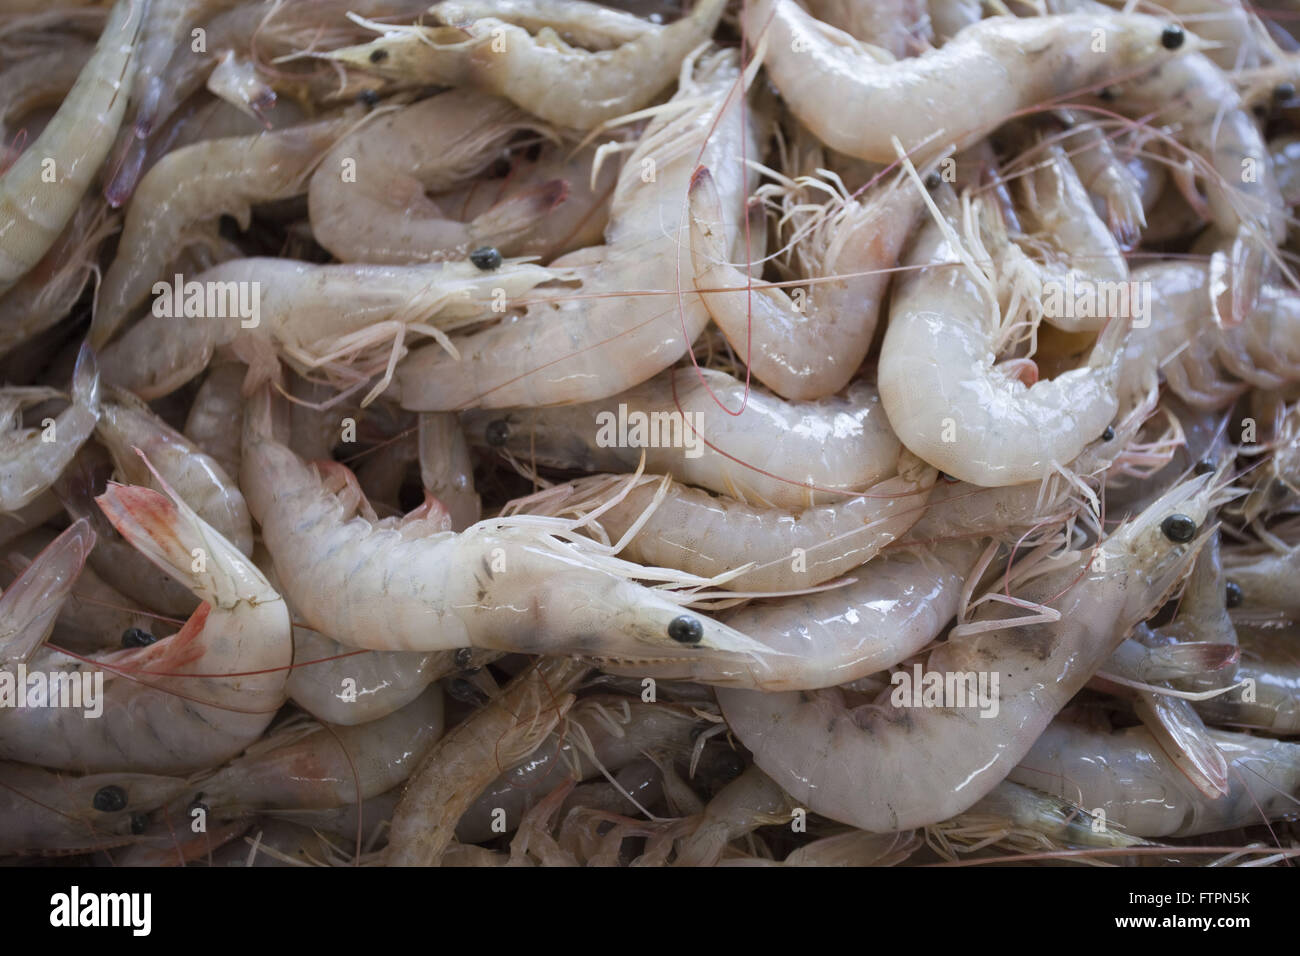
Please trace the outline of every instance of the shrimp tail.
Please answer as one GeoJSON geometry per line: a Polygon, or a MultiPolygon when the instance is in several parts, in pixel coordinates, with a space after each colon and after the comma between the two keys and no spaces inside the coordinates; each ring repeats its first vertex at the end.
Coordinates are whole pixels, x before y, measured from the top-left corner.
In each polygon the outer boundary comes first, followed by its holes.
{"type": "Polygon", "coordinates": [[[49,636],[62,606],[72,589],[97,538],[86,518],[80,518],[50,543],[4,592],[0,602],[0,662],[19,662],[28,660],[49,636]]]}
{"type": "Polygon", "coordinates": [[[101,395],[101,382],[98,364],[95,354],[88,343],[83,343],[78,353],[72,379],[72,395],[74,404],[86,407],[94,411],[98,411],[101,395]]]}

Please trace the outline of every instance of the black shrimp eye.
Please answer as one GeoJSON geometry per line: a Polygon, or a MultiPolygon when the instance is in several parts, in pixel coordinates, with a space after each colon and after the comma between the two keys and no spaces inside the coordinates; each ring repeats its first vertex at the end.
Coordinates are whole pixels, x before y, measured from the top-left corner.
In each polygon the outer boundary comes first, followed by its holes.
{"type": "Polygon", "coordinates": [[[1194,474],[1199,475],[1203,475],[1213,473],[1216,469],[1215,463],[1208,459],[1202,459],[1196,463],[1193,469],[1194,474]]]}
{"type": "Polygon", "coordinates": [[[144,833],[147,828],[148,822],[148,815],[143,813],[136,813],[131,818],[130,827],[132,834],[138,835],[144,833]]]}
{"type": "Polygon", "coordinates": [[[1175,24],[1171,24],[1164,27],[1161,36],[1161,43],[1164,48],[1170,50],[1175,50],[1179,48],[1183,45],[1185,38],[1184,30],[1179,26],[1175,24]]]}
{"type": "Polygon", "coordinates": [[[148,632],[136,627],[132,627],[125,630],[120,641],[123,648],[135,648],[148,646],[154,643],[158,640],[155,636],[148,632]]]}
{"type": "Polygon", "coordinates": [[[1184,514],[1174,514],[1165,518],[1161,524],[1161,532],[1170,540],[1177,543],[1185,543],[1191,541],[1195,536],[1197,528],[1196,522],[1189,516],[1184,514]]]}
{"type": "Polygon", "coordinates": [[[1230,580],[1225,582],[1225,607],[1230,609],[1238,607],[1244,602],[1244,594],[1240,586],[1234,582],[1230,580]]]}
{"type": "Polygon", "coordinates": [[[1107,426],[1101,436],[1101,440],[1107,442],[1112,441],[1115,437],[1115,432],[1113,427],[1107,426]]]}
{"type": "Polygon", "coordinates": [[[483,271],[494,271],[502,265],[502,256],[496,248],[485,246],[472,251],[469,256],[471,262],[479,269],[483,271]]]}
{"type": "Polygon", "coordinates": [[[93,798],[92,805],[95,810],[106,813],[122,811],[127,805],[128,801],[127,793],[121,786],[110,785],[102,788],[96,792],[93,798]]]}
{"type": "Polygon", "coordinates": [[[942,181],[940,175],[936,172],[932,172],[925,178],[925,184],[928,189],[934,189],[938,188],[942,181]]]}
{"type": "Polygon", "coordinates": [[[373,89],[367,89],[362,91],[358,96],[359,101],[366,106],[372,108],[378,104],[381,98],[379,92],[373,89]]]}
{"type": "Polygon", "coordinates": [[[473,652],[471,648],[465,647],[457,649],[454,656],[454,663],[457,668],[463,670],[469,666],[473,658],[473,652]]]}
{"type": "Polygon", "coordinates": [[[1117,94],[1111,87],[1104,87],[1097,94],[1099,99],[1105,102],[1110,102],[1116,99],[1117,94]]]}
{"type": "Polygon", "coordinates": [[[503,447],[507,442],[510,432],[509,423],[504,419],[497,419],[488,423],[485,429],[485,438],[489,446],[496,447],[503,447]]]}
{"type": "Polygon", "coordinates": [[[671,621],[668,627],[668,635],[675,641],[685,644],[698,644],[703,638],[704,630],[701,622],[696,618],[686,615],[682,615],[671,621]]]}
{"type": "Polygon", "coordinates": [[[1275,87],[1272,94],[1275,101],[1281,103],[1287,102],[1295,98],[1296,94],[1296,89],[1293,83],[1288,81],[1279,84],[1275,87]]]}
{"type": "Polygon", "coordinates": [[[369,61],[372,63],[380,63],[388,58],[388,51],[382,48],[374,49],[369,56],[369,61]]]}

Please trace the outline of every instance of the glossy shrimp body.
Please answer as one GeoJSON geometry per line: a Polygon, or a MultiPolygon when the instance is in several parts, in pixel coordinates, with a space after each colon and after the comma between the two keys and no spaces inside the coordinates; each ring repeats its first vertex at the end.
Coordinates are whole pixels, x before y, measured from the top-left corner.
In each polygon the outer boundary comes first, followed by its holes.
{"type": "MultiPolygon", "coordinates": [[[[990,132],[1019,110],[1141,70],[1152,68],[1183,51],[1161,46],[1166,23],[1146,15],[1073,15],[1024,18],[994,17],[969,25],[941,47],[912,58],[891,62],[867,55],[851,37],[814,19],[792,0],[758,0],[747,5],[743,23],[751,43],[765,42],[764,66],[791,110],[828,146],[845,153],[878,162],[891,162],[897,157],[890,138],[895,136],[909,153],[923,146],[931,155],[953,144],[961,149],[990,132]],[[1103,52],[1095,52],[1097,30],[1107,37],[1103,52]]],[[[1177,46],[1189,47],[1180,31],[1177,46]]]]}
{"type": "Polygon", "coordinates": [[[1015,782],[1053,794],[1081,806],[1104,810],[1107,821],[1134,835],[1143,837],[1190,836],[1247,826],[1293,815],[1300,786],[1300,744],[1216,730],[1207,732],[1228,762],[1230,789],[1226,796],[1211,800],[1194,787],[1143,726],[1102,733],[1060,721],[1052,721],[1010,776],[1015,782]]]}
{"type": "Polygon", "coordinates": [[[243,411],[242,385],[246,371],[239,362],[214,362],[208,371],[194,398],[184,429],[185,436],[222,468],[227,475],[237,476],[239,472],[241,437],[237,430],[230,427],[231,422],[242,421],[243,411]]]}
{"type": "Polygon", "coordinates": [[[250,227],[251,205],[289,197],[304,191],[306,176],[329,147],[355,123],[360,113],[351,110],[330,118],[257,135],[206,140],[168,152],[141,180],[128,210],[116,257],[104,277],[90,336],[93,347],[101,348],[110,341],[130,313],[148,294],[194,229],[226,215],[234,217],[242,229],[250,227]]]}
{"type": "MultiPolygon", "coordinates": [[[[100,377],[95,355],[84,345],[79,353],[73,375],[69,406],[53,418],[45,420],[40,429],[13,429],[0,440],[0,511],[16,511],[29,504],[52,485],[94,430],[99,416],[100,377]]],[[[18,412],[15,405],[5,402],[7,415],[11,418],[18,412]]]]}
{"type": "Polygon", "coordinates": [[[722,218],[721,204],[711,178],[701,174],[691,189],[691,247],[695,286],[711,315],[755,377],[784,398],[801,401],[821,398],[841,390],[858,370],[872,342],[885,290],[899,255],[920,213],[921,203],[910,183],[892,183],[859,201],[845,196],[828,202],[800,249],[814,280],[797,305],[785,290],[752,283],[744,270],[730,263],[724,236],[705,226],[722,218]]]}
{"type": "Polygon", "coordinates": [[[951,476],[985,487],[1011,485],[1043,479],[1076,456],[1103,431],[1119,410],[1116,392],[1127,321],[1113,317],[1090,354],[1087,365],[1028,386],[1010,370],[996,366],[999,310],[986,278],[964,251],[953,227],[956,200],[948,192],[938,197],[948,210],[943,227],[936,220],[921,228],[909,261],[923,267],[899,283],[892,300],[890,320],[881,349],[879,383],[882,402],[895,432],[910,451],[951,476]]]}
{"type": "Polygon", "coordinates": [[[1044,728],[1110,654],[1126,630],[1156,607],[1189,567],[1199,542],[1179,542],[1165,535],[1166,519],[1176,513],[1199,526],[1208,512],[1213,492],[1209,475],[1175,486],[1133,521],[1123,525],[1099,545],[1101,555],[1086,554],[1031,581],[1018,596],[1034,603],[1052,602],[1060,620],[985,631],[951,639],[930,654],[924,670],[945,675],[969,674],[968,687],[983,673],[989,690],[996,672],[1000,685],[974,705],[966,697],[934,700],[925,709],[912,709],[916,699],[895,679],[889,702],[849,710],[839,690],[766,694],[724,689],[717,694],[730,727],[755,754],[755,763],[805,806],[827,816],[876,833],[932,823],[962,812],[997,785],[1026,754],[1044,728]]]}
{"type": "Polygon", "coordinates": [[[463,416],[471,444],[502,448],[524,461],[589,471],[634,471],[644,452],[647,470],[754,505],[793,510],[840,501],[897,474],[901,447],[885,417],[877,391],[868,382],[854,382],[839,395],[813,402],[787,402],[719,371],[680,368],[603,401],[558,408],[469,413],[463,416]]]}
{"type": "Polygon", "coordinates": [[[144,647],[92,655],[81,662],[48,650],[31,662],[31,668],[80,677],[86,672],[104,670],[101,717],[86,720],[81,709],[54,707],[9,711],[0,722],[0,756],[55,768],[90,772],[114,770],[175,774],[205,768],[232,757],[260,735],[285,699],[284,687],[292,652],[289,615],[284,603],[250,562],[182,503],[145,488],[112,485],[98,501],[118,529],[154,563],[191,588],[204,601],[179,633],[144,647]]]}
{"type": "Polygon", "coordinates": [[[149,0],[119,0],[109,18],[97,46],[56,115],[43,132],[0,178],[0,294],[7,290],[41,259],[73,216],[92,179],[107,154],[125,112],[129,87],[135,66],[134,53],[141,22],[149,0]]]}
{"type": "MultiPolygon", "coordinates": [[[[147,400],[167,395],[204,370],[218,347],[231,346],[250,365],[245,390],[275,376],[278,355],[309,369],[327,364],[333,359],[377,353],[380,370],[399,355],[408,324],[419,326],[429,320],[452,327],[491,314],[498,290],[515,295],[560,275],[553,270],[509,261],[494,273],[484,273],[467,261],[410,266],[324,265],[271,258],[233,259],[189,279],[217,301],[215,310],[200,302],[198,316],[169,317],[170,307],[155,310],[104,351],[105,378],[147,400]]],[[[173,283],[162,298],[174,301],[173,283]]]]}
{"type": "Polygon", "coordinates": [[[686,60],[677,92],[667,110],[653,119],[621,170],[612,201],[605,245],[556,260],[553,268],[572,263],[583,283],[576,293],[532,302],[523,317],[455,340],[461,359],[427,349],[417,351],[399,366],[395,394],[403,406],[418,411],[443,411],[474,407],[540,406],[588,401],[618,393],[647,380],[680,359],[707,324],[708,314],[696,293],[689,291],[690,263],[688,194],[698,166],[708,167],[718,188],[724,218],[707,226],[725,235],[728,248],[741,236],[744,206],[753,178],[739,157],[757,154],[756,121],[747,108],[735,52],[723,50],[686,60]],[[630,289],[651,294],[629,296],[630,289]]]}
{"type": "MultiPolygon", "coordinates": [[[[471,646],[528,653],[565,653],[629,661],[715,655],[761,671],[768,665],[753,654],[762,648],[742,634],[667,600],[668,593],[643,587],[628,576],[654,571],[610,557],[604,552],[559,537],[572,523],[530,516],[484,521],[457,535],[419,514],[376,522],[354,514],[357,506],[327,488],[318,472],[268,436],[265,423],[252,413],[246,422],[242,483],[288,598],[311,625],[350,646],[386,650],[447,650],[471,646]]],[[[347,470],[337,465],[331,471],[337,477],[347,470]]]]}
{"type": "Polygon", "coordinates": [[[520,192],[468,223],[451,219],[425,191],[443,191],[483,171],[515,133],[526,130],[551,136],[549,128],[505,100],[468,90],[453,90],[373,119],[339,141],[312,177],[308,195],[312,232],[318,242],[342,261],[397,264],[464,258],[476,247],[491,246],[505,255],[515,255],[518,241],[565,196],[563,183],[553,182],[520,192]]]}
{"type": "Polygon", "coordinates": [[[1271,628],[1253,628],[1239,624],[1237,629],[1240,640],[1240,657],[1234,677],[1239,682],[1251,681],[1249,685],[1195,704],[1202,716],[1220,726],[1256,728],[1275,735],[1300,735],[1300,657],[1297,653],[1293,632],[1271,628]]]}
{"type": "Polygon", "coordinates": [[[418,454],[422,485],[426,492],[438,500],[451,518],[451,530],[460,532],[481,519],[482,505],[474,486],[473,463],[468,443],[458,417],[449,413],[423,413],[419,416],[418,435],[418,454]]]}

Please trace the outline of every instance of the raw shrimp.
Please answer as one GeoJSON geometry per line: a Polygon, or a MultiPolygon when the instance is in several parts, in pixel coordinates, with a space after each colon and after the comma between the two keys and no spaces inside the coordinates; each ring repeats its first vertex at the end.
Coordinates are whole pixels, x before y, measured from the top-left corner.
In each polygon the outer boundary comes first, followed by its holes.
{"type": "Polygon", "coordinates": [[[1282,551],[1267,551],[1255,554],[1229,551],[1225,561],[1226,578],[1239,589],[1241,604],[1249,608],[1266,609],[1279,612],[1293,620],[1300,619],[1300,591],[1295,584],[1300,565],[1300,546],[1291,546],[1282,551]]]}
{"type": "Polygon", "coordinates": [[[1080,181],[1103,209],[1108,226],[1115,238],[1125,247],[1136,244],[1147,224],[1144,202],[1143,184],[1117,153],[1112,141],[1098,125],[1088,122],[1085,115],[1076,111],[1063,110],[1059,113],[1070,125],[1070,131],[1060,140],[1080,181]]]}
{"type": "Polygon", "coordinates": [[[811,0],[807,6],[812,15],[825,24],[845,32],[858,40],[884,50],[899,59],[915,54],[928,45],[932,37],[929,14],[925,0],[888,0],[884,2],[864,3],[853,0],[811,0]]]}
{"type": "MultiPolygon", "coordinates": [[[[642,564],[674,568],[703,577],[712,577],[752,563],[756,566],[724,582],[726,589],[759,592],[794,590],[819,585],[870,561],[884,547],[901,537],[921,516],[937,473],[909,455],[902,474],[873,485],[865,495],[799,511],[768,509],[747,505],[673,482],[621,553],[642,564]]],[[[601,524],[613,540],[621,540],[659,495],[657,485],[647,480],[600,517],[601,524]]],[[[588,483],[596,487],[613,486],[623,478],[598,476],[578,484],[576,494],[588,483]]]]}
{"type": "Polygon", "coordinates": [[[868,194],[861,202],[846,195],[836,196],[813,214],[815,225],[802,225],[808,232],[797,252],[813,282],[797,304],[784,289],[753,284],[743,270],[730,264],[725,236],[707,225],[723,220],[721,201],[706,169],[691,190],[691,248],[695,286],[710,314],[754,376],[783,398],[807,401],[831,395],[847,385],[862,363],[874,337],[879,310],[892,270],[923,206],[910,182],[894,181],[868,194]]]}
{"type": "Polygon", "coordinates": [[[252,554],[253,534],[247,506],[234,480],[218,463],[152,413],[145,404],[127,393],[116,392],[103,403],[95,433],[113,457],[118,473],[130,484],[151,486],[150,466],[155,468],[163,480],[189,503],[198,516],[245,555],[252,554]],[[148,459],[149,467],[144,464],[141,453],[148,459]]]}
{"type": "Polygon", "coordinates": [[[1199,46],[1200,42],[1177,27],[1153,17],[1134,14],[1044,16],[1028,18],[994,17],[969,25],[940,48],[913,58],[890,62],[871,56],[850,36],[816,20],[791,0],[757,0],[746,5],[743,21],[750,43],[765,45],[763,62],[771,79],[794,114],[832,149],[877,162],[891,162],[897,157],[891,140],[896,137],[910,154],[921,148],[918,164],[953,144],[960,150],[993,130],[1019,111],[1144,70],[1148,70],[1199,46]],[[1106,38],[1098,51],[1097,36],[1106,38]]]}
{"type": "Polygon", "coordinates": [[[718,866],[836,866],[857,867],[898,865],[906,860],[921,847],[920,837],[913,831],[883,834],[872,834],[857,830],[852,830],[812,841],[794,850],[782,861],[742,855],[727,855],[718,861],[718,866]]]}
{"type": "Polygon", "coordinates": [[[359,725],[378,720],[403,707],[420,695],[429,684],[455,670],[455,652],[370,651],[358,655],[354,649],[306,628],[294,627],[295,666],[288,679],[287,694],[298,705],[322,721],[343,726],[359,725]]]}
{"type": "Polygon", "coordinates": [[[117,0],[98,43],[57,113],[37,139],[0,178],[0,294],[4,293],[41,259],[73,216],[98,169],[110,149],[127,105],[126,89],[131,82],[135,66],[134,53],[141,22],[149,0],[117,0]]]}
{"type": "Polygon", "coordinates": [[[673,594],[639,585],[629,575],[703,584],[701,579],[623,562],[575,533],[575,522],[534,516],[484,520],[461,534],[445,531],[421,509],[402,519],[368,520],[357,513],[359,494],[345,466],[334,464],[322,475],[269,436],[269,398],[264,391],[246,419],[241,482],[287,597],[306,622],[347,645],[386,650],[443,650],[476,647],[527,653],[570,653],[630,663],[699,656],[731,661],[735,667],[761,672],[770,665],[754,654],[763,649],[746,636],[672,602],[673,594]]]}
{"type": "Polygon", "coordinates": [[[234,756],[259,737],[285,698],[285,684],[292,653],[289,615],[284,603],[256,568],[181,501],[144,488],[113,485],[97,500],[117,528],[153,562],[193,590],[204,601],[179,633],[144,647],[93,655],[82,662],[48,650],[29,665],[51,673],[50,679],[104,670],[101,717],[84,720],[82,710],[60,707],[13,710],[0,716],[0,758],[21,760],[59,769],[179,773],[210,767],[234,756]]]}
{"type": "Polygon", "coordinates": [[[452,837],[458,820],[503,768],[518,763],[539,748],[576,700],[571,692],[587,672],[588,666],[568,658],[542,658],[508,685],[497,698],[452,730],[429,752],[412,775],[405,795],[394,813],[385,862],[391,865],[437,865],[452,837]]]}
{"type": "Polygon", "coordinates": [[[556,32],[567,43],[593,49],[607,49],[660,33],[665,28],[659,24],[627,12],[584,0],[443,0],[437,6],[438,19],[447,24],[458,25],[486,17],[491,17],[538,33],[547,28],[556,32]]]}
{"type": "Polygon", "coordinates": [[[312,175],[308,195],[312,232],[318,242],[343,262],[402,264],[464,258],[477,247],[494,247],[503,255],[516,255],[519,241],[565,197],[565,184],[557,180],[517,192],[470,222],[457,222],[424,192],[445,190],[482,172],[515,134],[524,131],[553,136],[549,127],[504,100],[469,90],[453,90],[374,118],[339,141],[312,175]]]}
{"type": "Polygon", "coordinates": [[[786,402],[717,370],[680,368],[606,400],[561,408],[469,413],[463,417],[471,444],[505,449],[524,462],[587,471],[634,471],[644,452],[647,471],[668,474],[681,483],[699,486],[755,506],[795,510],[852,497],[897,474],[901,445],[886,419],[876,389],[864,381],[851,384],[842,394],[815,402],[786,402]]]}
{"type": "MultiPolygon", "coordinates": [[[[985,695],[975,707],[932,698],[927,708],[872,705],[848,710],[840,690],[765,694],[726,688],[717,693],[730,727],[755,754],[755,763],[796,799],[818,813],[875,833],[933,823],[964,811],[992,789],[1030,749],[1040,732],[1108,657],[1129,627],[1148,616],[1188,569],[1201,543],[1195,532],[1208,513],[1217,488],[1208,474],[1175,486],[1137,518],[1120,526],[1090,553],[1072,557],[1023,586],[1016,598],[1058,613],[1036,622],[953,637],[930,654],[924,670],[974,690],[978,676],[986,680],[985,695]]],[[[905,684],[890,695],[913,704],[905,684]]]]}
{"type": "Polygon", "coordinates": [[[893,293],[890,320],[880,352],[879,381],[881,399],[894,431],[907,448],[940,470],[975,485],[997,487],[1044,479],[1074,458],[1105,430],[1118,411],[1117,387],[1127,321],[1113,316],[1091,352],[1086,366],[1026,386],[1012,369],[997,366],[998,310],[987,276],[970,259],[954,229],[956,199],[946,186],[938,197],[945,208],[942,220],[927,222],[917,237],[909,262],[923,267],[900,282],[893,293]]]}
{"type": "Polygon", "coordinates": [[[149,814],[180,794],[187,787],[183,778],[115,772],[76,777],[18,763],[2,762],[0,770],[0,855],[48,854],[91,851],[130,844],[147,827],[149,814]]]}
{"type": "Polygon", "coordinates": [[[55,49],[27,58],[0,72],[0,139],[0,143],[6,143],[11,139],[7,127],[33,110],[60,103],[73,86],[94,49],[91,44],[73,41],[61,45],[55,49]]]}
{"type": "Polygon", "coordinates": [[[605,398],[645,381],[680,359],[707,324],[708,314],[696,293],[687,291],[690,276],[688,195],[699,166],[709,167],[722,202],[723,219],[705,225],[726,235],[725,248],[737,241],[753,177],[739,157],[758,155],[754,111],[746,109],[742,78],[735,51],[722,50],[685,60],[677,93],[653,119],[622,167],[612,202],[605,244],[556,260],[553,269],[572,263],[583,284],[573,295],[542,298],[527,307],[525,316],[455,340],[459,361],[442,351],[418,350],[398,368],[396,397],[404,407],[419,411],[444,411],[464,408],[555,405],[605,398]],[[655,294],[628,295],[633,289],[655,294]]]}
{"type": "Polygon", "coordinates": [[[438,500],[451,518],[451,531],[462,532],[481,518],[481,503],[474,485],[473,465],[469,447],[459,419],[452,413],[420,413],[418,429],[418,453],[422,485],[426,492],[438,500]]]}
{"type": "Polygon", "coordinates": [[[51,633],[56,619],[76,580],[95,541],[95,535],[86,521],[77,521],[45,547],[34,560],[5,590],[0,600],[0,663],[21,663],[29,660],[51,633]]]}
{"type": "Polygon", "coordinates": [[[1277,735],[1300,735],[1300,658],[1297,654],[1294,631],[1249,626],[1238,624],[1241,654],[1235,673],[1236,681],[1252,681],[1248,688],[1233,689],[1227,693],[1196,703],[1195,707],[1203,716],[1217,724],[1255,728],[1277,735]]]}
{"type": "MultiPolygon", "coordinates": [[[[30,394],[30,390],[16,389],[0,392],[0,422],[8,431],[0,440],[0,511],[15,511],[31,503],[54,483],[95,428],[99,415],[100,376],[94,353],[84,344],[78,354],[71,385],[71,400],[67,408],[51,419],[44,419],[41,428],[21,428],[21,421],[14,422],[30,394]]],[[[42,390],[38,390],[41,399],[50,397],[42,390]]]]}
{"type": "Polygon", "coordinates": [[[1212,800],[1202,795],[1168,758],[1145,727],[1132,727],[1107,733],[1056,720],[1051,722],[1009,777],[1014,781],[1055,795],[1093,812],[1103,810],[1107,822],[1139,837],[1190,836],[1241,827],[1294,815],[1300,790],[1300,744],[1214,730],[1207,731],[1229,763],[1230,792],[1225,796],[1212,800]]]}
{"type": "Polygon", "coordinates": [[[239,472],[241,437],[238,430],[231,427],[231,423],[242,421],[243,411],[243,398],[241,390],[246,371],[240,363],[214,361],[193,400],[183,433],[206,455],[211,457],[227,475],[237,476],[239,472]]]}
{"type": "Polygon", "coordinates": [[[325,119],[259,135],[207,140],[169,152],[142,179],[130,205],[116,256],[100,288],[89,340],[99,349],[108,343],[132,311],[145,297],[195,229],[229,215],[245,230],[249,229],[252,205],[295,196],[305,190],[307,176],[327,150],[356,123],[361,114],[356,109],[325,119]]]}
{"type": "Polygon", "coordinates": [[[509,260],[494,272],[484,272],[468,261],[406,266],[320,265],[283,259],[251,258],[222,263],[185,282],[185,316],[170,316],[171,302],[182,295],[172,283],[156,302],[154,311],[104,351],[105,379],[148,400],[168,394],[204,370],[216,349],[230,344],[250,366],[245,391],[276,375],[277,354],[307,367],[319,367],[335,358],[366,351],[388,353],[390,366],[401,353],[405,333],[412,330],[440,336],[436,326],[463,324],[492,314],[493,304],[503,296],[516,296],[562,273],[509,260]],[[191,297],[192,282],[200,291],[191,297]]]}
{"type": "Polygon", "coordinates": [[[256,810],[300,810],[338,807],[381,794],[403,783],[443,732],[443,702],[441,689],[435,684],[394,713],[360,726],[319,727],[305,734],[300,731],[286,737],[273,733],[217,772],[189,785],[189,799],[206,807],[216,819],[225,820],[256,810]]]}
{"type": "MultiPolygon", "coordinates": [[[[506,98],[539,117],[556,125],[586,130],[645,106],[668,85],[685,58],[710,38],[725,6],[725,0],[697,0],[691,12],[673,24],[628,40],[616,48],[594,52],[567,45],[554,30],[544,27],[536,38],[523,28],[491,16],[473,19],[453,26],[388,28],[383,24],[370,24],[385,35],[377,42],[333,51],[328,56],[333,60],[403,82],[474,87],[506,98]]],[[[445,23],[460,19],[467,10],[460,4],[435,4],[429,11],[435,20],[445,23]]]]}
{"type": "Polygon", "coordinates": [[[677,844],[676,866],[711,866],[716,864],[729,844],[763,825],[789,823],[796,802],[756,766],[751,766],[738,778],[730,783],[711,800],[695,828],[677,844]]]}

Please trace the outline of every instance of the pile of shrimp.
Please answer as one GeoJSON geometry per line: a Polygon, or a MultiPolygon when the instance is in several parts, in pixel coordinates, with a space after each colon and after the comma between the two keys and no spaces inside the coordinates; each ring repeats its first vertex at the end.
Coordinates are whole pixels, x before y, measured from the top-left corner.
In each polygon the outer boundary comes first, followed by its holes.
{"type": "Polygon", "coordinates": [[[1229,0],[618,0],[6,0],[0,17],[0,862],[112,865],[891,865],[1292,866],[1300,846],[1300,236],[1300,5],[1229,0]]]}

